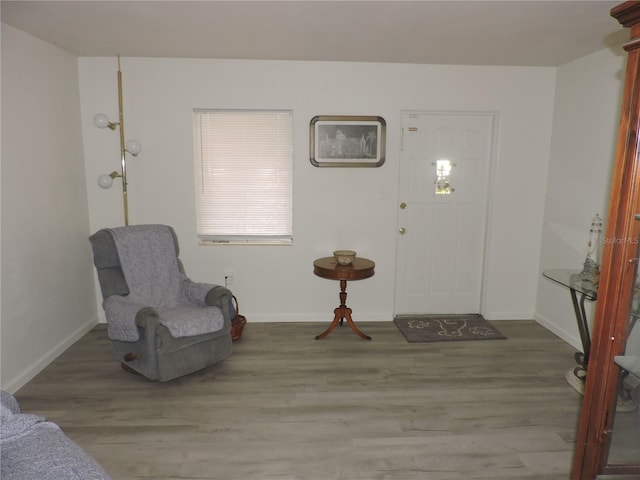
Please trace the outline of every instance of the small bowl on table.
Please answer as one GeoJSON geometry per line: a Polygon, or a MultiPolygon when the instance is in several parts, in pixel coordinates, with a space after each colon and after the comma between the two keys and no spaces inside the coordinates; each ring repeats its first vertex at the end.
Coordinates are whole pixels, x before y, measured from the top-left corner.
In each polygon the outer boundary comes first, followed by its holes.
{"type": "Polygon", "coordinates": [[[337,250],[333,252],[333,254],[335,259],[338,264],[343,266],[347,266],[352,264],[356,256],[356,252],[351,250],[337,250]]]}

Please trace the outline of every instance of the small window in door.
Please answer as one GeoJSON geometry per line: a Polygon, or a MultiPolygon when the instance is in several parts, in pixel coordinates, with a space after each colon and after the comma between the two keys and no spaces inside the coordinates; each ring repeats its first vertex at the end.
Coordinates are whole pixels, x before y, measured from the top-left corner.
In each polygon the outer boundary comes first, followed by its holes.
{"type": "Polygon", "coordinates": [[[452,164],[450,160],[442,159],[436,161],[436,173],[437,177],[435,183],[435,195],[446,195],[451,194],[453,190],[451,187],[451,178],[452,164]]]}

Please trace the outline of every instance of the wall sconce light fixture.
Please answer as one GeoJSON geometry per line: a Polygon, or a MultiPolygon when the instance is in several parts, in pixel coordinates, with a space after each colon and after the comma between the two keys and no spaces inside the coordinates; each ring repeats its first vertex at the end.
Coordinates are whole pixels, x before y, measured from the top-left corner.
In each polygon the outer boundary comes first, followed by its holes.
{"type": "Polygon", "coordinates": [[[120,69],[120,57],[118,54],[118,69],[117,74],[118,90],[119,122],[111,122],[106,114],[100,113],[96,114],[93,119],[95,126],[101,129],[108,128],[115,131],[119,126],[121,163],[121,172],[114,171],[109,174],[99,175],[97,182],[101,188],[107,189],[111,187],[115,178],[122,178],[122,187],[125,225],[129,225],[128,212],[128,201],[126,163],[126,154],[128,153],[135,157],[141,152],[142,146],[137,140],[131,139],[125,142],[123,110],[122,81],[122,75],[120,69]]]}

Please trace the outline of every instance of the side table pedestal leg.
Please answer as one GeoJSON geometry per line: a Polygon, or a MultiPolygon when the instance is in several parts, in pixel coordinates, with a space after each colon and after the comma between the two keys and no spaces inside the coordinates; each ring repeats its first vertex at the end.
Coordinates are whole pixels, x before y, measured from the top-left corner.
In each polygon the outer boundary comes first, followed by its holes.
{"type": "Polygon", "coordinates": [[[321,339],[325,337],[335,329],[338,324],[342,325],[342,324],[345,319],[352,330],[362,338],[367,340],[371,340],[371,337],[359,330],[353,321],[351,316],[352,310],[346,306],[346,300],[347,296],[346,287],[347,283],[346,280],[341,280],[340,283],[341,290],[339,294],[341,305],[334,310],[334,319],[328,328],[322,333],[314,338],[317,339],[321,339]]]}
{"type": "Polygon", "coordinates": [[[316,336],[315,338],[316,340],[321,339],[325,337],[331,333],[342,320],[339,316],[338,311],[341,309],[339,308],[334,309],[335,315],[333,320],[329,327],[322,333],[316,336]]]}

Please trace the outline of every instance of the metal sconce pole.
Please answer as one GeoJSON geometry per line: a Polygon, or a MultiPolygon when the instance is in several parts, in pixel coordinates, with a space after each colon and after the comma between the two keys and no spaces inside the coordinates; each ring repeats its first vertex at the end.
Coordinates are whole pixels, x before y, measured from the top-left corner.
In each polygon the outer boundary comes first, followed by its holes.
{"type": "Polygon", "coordinates": [[[120,144],[121,162],[122,190],[123,197],[124,219],[125,226],[129,226],[128,209],[127,177],[126,174],[126,154],[124,128],[123,104],[122,85],[122,75],[120,67],[120,57],[118,54],[118,70],[117,74],[118,86],[119,121],[120,144]]]}
{"type": "Polygon", "coordinates": [[[110,174],[106,175],[101,175],[98,179],[98,185],[102,188],[107,189],[111,187],[115,178],[122,178],[122,187],[124,214],[124,221],[125,225],[129,225],[128,205],[128,188],[127,175],[126,154],[129,153],[135,157],[140,153],[142,147],[138,141],[133,139],[125,142],[123,105],[122,82],[122,73],[120,67],[120,56],[118,55],[117,85],[118,89],[118,103],[119,117],[118,122],[111,122],[106,115],[101,113],[94,116],[94,123],[99,129],[107,128],[114,130],[119,127],[120,150],[121,160],[121,172],[114,171],[110,174]]]}

